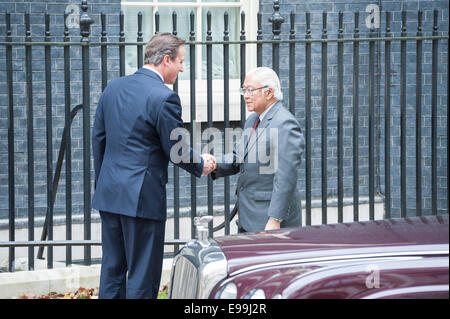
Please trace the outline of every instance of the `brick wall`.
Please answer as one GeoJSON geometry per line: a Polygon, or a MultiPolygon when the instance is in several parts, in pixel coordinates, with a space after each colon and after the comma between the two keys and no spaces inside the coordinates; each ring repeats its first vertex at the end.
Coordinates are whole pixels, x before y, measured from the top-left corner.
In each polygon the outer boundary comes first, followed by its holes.
{"type": "MultiPolygon", "coordinates": [[[[50,30],[53,41],[64,41],[64,11],[72,12],[69,5],[75,5],[79,8],[80,0],[50,0],[48,1],[1,1],[0,6],[0,35],[3,42],[6,34],[5,17],[4,12],[11,12],[11,26],[13,41],[25,41],[25,12],[30,12],[31,35],[34,41],[44,41],[45,27],[45,12],[50,13],[50,30]]],[[[28,209],[27,152],[27,139],[26,109],[27,105],[26,86],[25,51],[24,46],[13,46],[13,90],[14,106],[15,190],[16,218],[26,217],[28,209]]],[[[46,131],[45,68],[43,46],[32,46],[34,130],[35,216],[45,215],[47,202],[46,131]]],[[[53,171],[55,169],[64,126],[64,57],[63,48],[53,46],[51,50],[53,134],[53,171]]],[[[8,214],[8,186],[7,109],[5,51],[4,46],[0,46],[0,139],[1,143],[0,156],[0,218],[6,218],[8,214]]],[[[82,130],[82,111],[73,120],[72,131],[72,188],[73,214],[83,213],[83,153],[82,130]]],[[[119,24],[120,0],[90,0],[88,12],[95,22],[91,29],[91,42],[99,42],[101,33],[100,12],[107,13],[107,32],[113,42],[118,42],[119,24]]],[[[72,47],[70,51],[71,93],[71,109],[82,102],[82,64],[80,47],[72,47]]],[[[101,66],[99,45],[91,49],[90,58],[91,124],[101,90],[101,66]]],[[[55,206],[54,214],[65,214],[65,163],[63,166],[55,206]]],[[[119,76],[118,50],[108,49],[108,80],[119,76]]],[[[80,41],[80,28],[69,28],[70,41],[76,42],[80,41]]]]}
{"type": "MultiPolygon", "coordinates": [[[[309,1],[281,0],[280,11],[285,20],[282,26],[281,39],[288,39],[290,30],[289,14],[292,10],[296,14],[295,25],[296,38],[305,39],[306,23],[305,12],[309,11],[311,15],[311,38],[322,38],[322,12],[327,10],[327,34],[329,39],[337,38],[338,26],[338,12],[342,11],[344,15],[344,38],[353,37],[354,27],[354,11],[360,11],[359,26],[360,37],[368,36],[369,30],[365,22],[370,13],[365,11],[369,4],[377,4],[385,11],[391,11],[391,36],[400,36],[401,28],[401,11],[407,11],[407,28],[408,36],[415,36],[417,32],[417,10],[423,10],[423,35],[431,35],[433,28],[433,9],[439,9],[438,29],[440,34],[446,35],[448,30],[448,1],[309,1]]],[[[438,64],[438,142],[438,209],[440,213],[447,212],[447,134],[447,41],[442,40],[439,47],[438,64]]],[[[400,41],[392,43],[391,68],[393,75],[391,79],[391,170],[392,216],[400,216],[400,41]]],[[[424,213],[429,214],[431,210],[431,41],[424,41],[423,46],[422,110],[423,202],[424,213]]],[[[328,47],[327,92],[328,144],[328,197],[337,197],[337,47],[336,43],[330,43],[328,47]]],[[[408,190],[407,195],[408,215],[415,216],[415,185],[416,181],[415,162],[415,103],[416,45],[414,41],[409,41],[407,47],[407,154],[406,169],[408,190]]],[[[312,44],[312,137],[312,198],[321,198],[321,137],[321,43],[312,44]]],[[[359,155],[360,196],[368,196],[368,158],[369,154],[368,113],[368,101],[369,51],[367,42],[360,43],[359,109],[360,118],[359,155]]],[[[352,181],[353,177],[352,118],[353,71],[352,44],[347,42],[344,46],[343,104],[344,108],[344,195],[352,197],[353,187],[352,181]]],[[[384,194],[385,184],[384,171],[384,43],[376,43],[375,86],[375,106],[376,140],[375,159],[376,167],[375,188],[378,193],[384,194]]],[[[303,127],[305,126],[305,104],[304,100],[305,80],[304,72],[305,58],[304,44],[297,44],[296,49],[296,115],[303,127]]],[[[289,85],[289,55],[288,44],[280,47],[280,76],[287,105],[289,85]]],[[[261,0],[260,4],[263,15],[264,27],[264,39],[271,39],[272,25],[267,21],[273,12],[273,0],[261,0]]],[[[268,45],[263,48],[263,65],[272,66],[272,47],[268,45]]],[[[379,31],[383,37],[386,29],[385,13],[382,11],[379,31]]],[[[301,170],[300,186],[304,189],[304,169],[301,170]]]]}
{"type": "MultiPolygon", "coordinates": [[[[344,12],[344,37],[350,37],[353,31],[353,11],[360,10],[360,30],[361,36],[369,32],[364,22],[368,15],[365,11],[371,1],[314,1],[282,0],[280,12],[285,19],[281,35],[283,39],[289,38],[289,14],[292,9],[296,14],[296,38],[305,38],[305,11],[311,11],[312,38],[321,37],[322,23],[322,11],[328,11],[328,38],[337,37],[337,17],[340,10],[344,12]]],[[[51,20],[51,32],[54,40],[62,42],[64,29],[63,11],[71,4],[80,4],[79,0],[23,1],[1,1],[0,6],[0,38],[5,39],[5,18],[3,12],[11,12],[12,35],[15,41],[23,41],[25,33],[24,12],[30,12],[31,32],[34,41],[44,39],[44,12],[49,12],[51,20]]],[[[27,217],[27,190],[26,91],[24,47],[13,47],[15,138],[16,217],[27,217]]],[[[46,160],[44,51],[42,47],[33,47],[33,84],[35,167],[35,215],[44,215],[46,207],[46,160]]],[[[438,99],[438,207],[440,212],[447,211],[447,143],[446,132],[447,110],[446,106],[447,92],[447,50],[446,41],[440,41],[439,54],[438,99]]],[[[391,29],[394,35],[399,35],[402,10],[408,10],[407,31],[415,36],[417,29],[417,9],[424,9],[423,24],[423,34],[431,34],[434,7],[439,9],[439,31],[448,30],[448,1],[380,1],[382,9],[392,11],[391,29]]],[[[337,154],[336,124],[337,82],[336,42],[328,46],[328,193],[328,197],[337,197],[337,154]]],[[[391,188],[393,192],[393,216],[399,216],[400,178],[400,142],[399,95],[400,47],[398,41],[392,44],[392,68],[395,73],[392,80],[392,149],[391,188]]],[[[312,153],[312,198],[321,198],[320,124],[320,86],[321,58],[320,44],[312,45],[312,153]]],[[[423,64],[423,192],[425,213],[431,208],[431,153],[430,142],[431,42],[425,40],[423,64]]],[[[360,163],[360,195],[368,196],[368,43],[360,43],[360,163]]],[[[344,45],[344,180],[345,196],[352,196],[352,44],[344,45]]],[[[384,105],[383,98],[384,86],[384,45],[376,45],[376,87],[376,188],[379,193],[384,193],[384,105]]],[[[0,47],[0,218],[8,217],[7,127],[5,53],[4,46],[0,47]]],[[[53,150],[54,169],[56,163],[64,122],[64,90],[63,73],[64,67],[62,47],[52,47],[53,150]]],[[[83,154],[81,113],[73,122],[72,137],[72,166],[73,214],[82,213],[83,199],[83,154]]],[[[96,23],[91,28],[91,42],[100,42],[100,12],[107,14],[107,27],[108,41],[118,42],[120,0],[89,0],[89,13],[96,23]]],[[[407,163],[408,185],[415,185],[415,94],[408,94],[407,100],[408,146],[408,158],[407,163]]],[[[304,101],[304,45],[298,44],[296,48],[296,115],[303,127],[305,122],[304,101]]],[[[81,51],[79,47],[71,49],[71,107],[81,103],[82,96],[81,69],[81,51]]],[[[90,52],[91,84],[91,108],[92,120],[101,90],[100,49],[95,45],[90,52]]],[[[280,73],[286,105],[288,101],[288,45],[281,45],[280,56],[280,73]]],[[[180,169],[180,207],[190,207],[190,175],[180,169]]],[[[415,90],[415,44],[408,45],[408,65],[407,86],[408,92],[415,90]]],[[[267,19],[273,14],[272,0],[260,0],[260,9],[263,14],[264,39],[271,39],[271,26],[267,19]]],[[[109,47],[108,52],[108,80],[119,76],[118,47],[109,47]]],[[[55,214],[65,214],[65,181],[63,168],[55,208],[55,214]]],[[[207,189],[206,178],[201,178],[197,184],[197,202],[199,206],[207,205],[207,189]]],[[[223,203],[223,179],[214,183],[214,205],[223,203]]],[[[173,206],[173,168],[169,166],[168,207],[173,206]]],[[[271,45],[263,45],[263,65],[272,66],[271,45]]],[[[415,214],[414,187],[408,189],[409,214],[415,214]]],[[[74,28],[70,30],[71,41],[80,41],[79,29],[74,28]]],[[[305,182],[303,162],[299,183],[300,188],[304,189],[305,182]]],[[[380,30],[384,35],[385,23],[383,12],[380,30]]],[[[231,194],[234,194],[235,176],[231,180],[231,194]]]]}

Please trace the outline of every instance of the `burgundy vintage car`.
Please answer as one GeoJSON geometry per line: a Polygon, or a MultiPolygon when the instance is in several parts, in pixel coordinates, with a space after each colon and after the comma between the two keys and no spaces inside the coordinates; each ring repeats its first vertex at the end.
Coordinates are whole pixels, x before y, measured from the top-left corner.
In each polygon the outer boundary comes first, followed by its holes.
{"type": "Polygon", "coordinates": [[[215,298],[226,299],[245,298],[251,299],[340,298],[449,298],[449,232],[448,215],[433,216],[314,226],[265,232],[249,233],[213,238],[207,238],[205,231],[209,219],[197,220],[199,227],[199,239],[186,244],[175,257],[172,269],[170,291],[170,298],[215,298]]]}

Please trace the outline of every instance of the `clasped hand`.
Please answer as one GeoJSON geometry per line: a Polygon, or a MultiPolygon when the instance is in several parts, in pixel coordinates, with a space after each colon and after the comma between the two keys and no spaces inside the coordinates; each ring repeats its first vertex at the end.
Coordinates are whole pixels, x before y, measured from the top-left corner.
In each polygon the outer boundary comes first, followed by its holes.
{"type": "Polygon", "coordinates": [[[216,159],[213,155],[209,154],[202,154],[201,157],[203,158],[204,162],[203,170],[202,175],[205,176],[209,174],[217,168],[217,164],[216,159]]]}

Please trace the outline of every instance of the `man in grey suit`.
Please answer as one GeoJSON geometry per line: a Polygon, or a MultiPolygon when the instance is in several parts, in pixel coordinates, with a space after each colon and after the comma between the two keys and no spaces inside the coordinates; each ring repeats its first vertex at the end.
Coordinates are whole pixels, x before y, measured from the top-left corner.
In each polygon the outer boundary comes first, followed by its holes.
{"type": "Polygon", "coordinates": [[[216,170],[212,172],[212,179],[239,173],[236,192],[238,199],[239,225],[239,232],[269,230],[290,227],[301,226],[301,201],[297,186],[298,173],[305,144],[301,128],[297,120],[282,104],[282,95],[279,78],[271,68],[261,67],[253,70],[248,73],[241,89],[248,111],[253,112],[246,121],[239,147],[235,148],[233,152],[217,158],[216,170]]]}

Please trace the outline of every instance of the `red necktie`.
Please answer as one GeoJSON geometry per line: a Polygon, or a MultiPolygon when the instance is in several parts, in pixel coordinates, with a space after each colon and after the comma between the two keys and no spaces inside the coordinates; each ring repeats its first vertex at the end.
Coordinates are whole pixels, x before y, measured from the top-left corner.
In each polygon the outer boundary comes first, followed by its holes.
{"type": "Polygon", "coordinates": [[[252,137],[258,126],[260,122],[260,118],[258,116],[253,127],[252,132],[250,136],[250,138],[252,137]]]}

